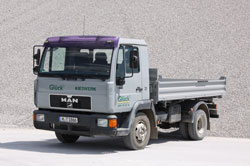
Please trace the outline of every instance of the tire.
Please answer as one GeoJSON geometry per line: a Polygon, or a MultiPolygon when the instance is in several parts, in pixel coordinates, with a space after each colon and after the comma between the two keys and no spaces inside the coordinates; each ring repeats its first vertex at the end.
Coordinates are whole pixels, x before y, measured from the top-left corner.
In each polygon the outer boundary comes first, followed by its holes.
{"type": "Polygon", "coordinates": [[[194,123],[189,123],[188,126],[188,131],[189,135],[192,140],[201,140],[206,136],[207,132],[207,118],[206,114],[203,110],[199,109],[201,110],[197,110],[194,114],[194,123]]]}
{"type": "Polygon", "coordinates": [[[131,127],[129,135],[123,137],[124,145],[125,143],[126,148],[133,150],[143,149],[148,143],[150,138],[151,129],[150,122],[147,116],[143,113],[138,113],[131,127]]]}
{"type": "Polygon", "coordinates": [[[79,136],[75,135],[64,134],[56,132],[55,133],[55,134],[58,140],[63,143],[74,143],[78,140],[79,136]]]}
{"type": "Polygon", "coordinates": [[[188,130],[188,123],[180,122],[180,126],[179,127],[180,133],[183,138],[189,140],[187,139],[191,139],[190,138],[188,130]]]}

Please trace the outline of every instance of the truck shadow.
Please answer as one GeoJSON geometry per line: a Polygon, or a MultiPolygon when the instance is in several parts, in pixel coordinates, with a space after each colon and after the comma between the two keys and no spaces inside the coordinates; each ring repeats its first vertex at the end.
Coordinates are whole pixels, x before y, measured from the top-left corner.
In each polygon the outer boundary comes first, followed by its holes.
{"type": "MultiPolygon", "coordinates": [[[[118,137],[113,138],[107,137],[100,137],[92,138],[86,137],[82,137],[74,144],[65,144],[59,143],[57,139],[51,139],[39,141],[18,141],[14,142],[0,143],[0,148],[2,149],[15,150],[26,151],[46,153],[70,154],[102,154],[115,153],[125,151],[129,151],[124,147],[122,139],[118,137]]],[[[159,133],[159,139],[157,140],[150,140],[149,145],[160,143],[165,143],[171,141],[183,141],[181,137],[175,134],[177,133],[175,132],[171,133],[159,133]]],[[[150,148],[150,146],[149,146],[145,148],[150,148]]]]}
{"type": "Polygon", "coordinates": [[[164,143],[168,142],[179,141],[189,141],[184,139],[183,138],[180,133],[179,130],[175,130],[177,131],[173,131],[169,132],[170,131],[164,132],[159,132],[158,137],[158,139],[154,139],[150,140],[149,145],[154,144],[164,143]]]}

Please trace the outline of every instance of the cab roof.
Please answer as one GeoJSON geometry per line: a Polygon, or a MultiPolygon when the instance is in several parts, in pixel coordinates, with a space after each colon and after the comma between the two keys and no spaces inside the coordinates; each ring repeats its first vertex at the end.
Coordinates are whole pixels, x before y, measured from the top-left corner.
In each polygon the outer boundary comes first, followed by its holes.
{"type": "Polygon", "coordinates": [[[112,36],[59,36],[55,37],[50,37],[45,41],[44,46],[51,47],[57,47],[62,46],[60,47],[66,46],[64,47],[71,46],[81,47],[92,48],[114,48],[118,46],[118,43],[125,44],[145,45],[146,45],[145,41],[144,40],[132,39],[123,38],[112,36]]]}

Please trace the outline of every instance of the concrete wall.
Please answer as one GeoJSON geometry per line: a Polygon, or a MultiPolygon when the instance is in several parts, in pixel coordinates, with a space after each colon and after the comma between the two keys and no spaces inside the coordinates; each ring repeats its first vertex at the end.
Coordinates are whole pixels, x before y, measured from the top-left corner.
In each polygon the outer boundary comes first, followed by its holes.
{"type": "Polygon", "coordinates": [[[218,78],[224,74],[227,78],[227,96],[222,99],[218,100],[220,119],[212,120],[212,131],[210,135],[242,137],[250,137],[250,58],[249,54],[250,46],[250,1],[236,0],[221,1],[215,0],[201,1],[147,0],[135,0],[117,1],[99,0],[85,1],[68,0],[20,1],[16,0],[8,1],[1,0],[0,5],[0,110],[0,122],[1,126],[27,127],[32,126],[33,94],[33,83],[34,77],[32,73],[32,45],[37,44],[42,44],[48,36],[67,35],[78,35],[83,33],[83,16],[86,16],[85,35],[111,35],[132,38],[146,39],[150,56],[150,66],[159,68],[162,75],[171,78],[218,78]]]}

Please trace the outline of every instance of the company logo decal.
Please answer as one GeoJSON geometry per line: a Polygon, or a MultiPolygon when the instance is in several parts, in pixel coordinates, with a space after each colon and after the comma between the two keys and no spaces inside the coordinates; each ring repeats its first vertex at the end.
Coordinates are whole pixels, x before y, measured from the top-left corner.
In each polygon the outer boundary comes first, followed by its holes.
{"type": "Polygon", "coordinates": [[[75,87],[75,90],[84,91],[96,91],[96,87],[84,87],[78,86],[80,87],[75,87]]]}
{"type": "Polygon", "coordinates": [[[50,90],[63,90],[63,86],[62,85],[58,85],[50,84],[49,87],[50,90]]]}
{"type": "Polygon", "coordinates": [[[130,106],[130,96],[119,96],[118,99],[118,104],[117,102],[118,106],[119,107],[123,107],[130,106]]]}

